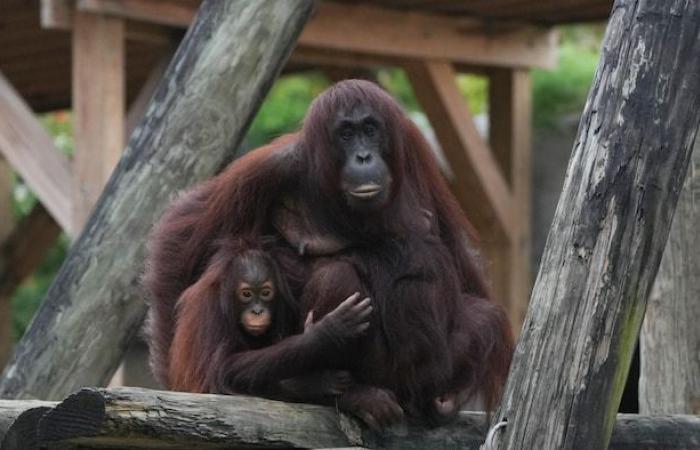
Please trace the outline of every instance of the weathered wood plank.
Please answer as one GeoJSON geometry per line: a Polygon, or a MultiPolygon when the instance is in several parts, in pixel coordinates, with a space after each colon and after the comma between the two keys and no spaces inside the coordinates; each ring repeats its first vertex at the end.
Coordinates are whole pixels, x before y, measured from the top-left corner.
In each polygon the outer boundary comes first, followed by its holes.
{"type": "MultiPolygon", "coordinates": [[[[511,27],[506,30],[499,30],[476,20],[415,12],[406,12],[360,4],[321,2],[316,14],[309,22],[299,39],[299,46],[304,47],[376,55],[389,58],[429,58],[442,59],[458,63],[493,66],[554,68],[556,62],[556,36],[550,29],[533,27],[511,27]]],[[[173,26],[188,27],[194,11],[192,4],[172,1],[153,2],[146,0],[78,0],[77,7],[83,10],[173,26]]]]}
{"type": "Polygon", "coordinates": [[[31,397],[59,399],[82,386],[104,385],[117,366],[129,341],[142,322],[146,310],[139,284],[145,250],[144,243],[152,226],[177,192],[212,175],[231,159],[264,96],[272,84],[312,9],[313,1],[226,1],[207,0],[180,46],[159,87],[141,125],[137,127],[118,166],[103,193],[80,237],[74,244],[29,329],[20,343],[0,382],[0,396],[12,398],[31,397]]]}
{"type": "Polygon", "coordinates": [[[129,106],[126,118],[126,135],[130,136],[142,119],[151,100],[160,82],[164,76],[166,70],[171,61],[175,51],[176,46],[173,41],[173,45],[167,49],[154,66],[140,90],[137,96],[129,106]]]}
{"type": "Polygon", "coordinates": [[[77,230],[83,226],[119,159],[124,148],[126,83],[125,78],[125,25],[123,19],[75,11],[72,39],[72,100],[74,119],[75,148],[73,160],[76,189],[73,203],[74,225],[77,230]]]}
{"type": "Polygon", "coordinates": [[[700,254],[700,239],[698,231],[700,224],[700,139],[696,139],[694,153],[678,203],[668,239],[654,287],[648,303],[640,340],[641,370],[639,385],[639,397],[640,411],[646,414],[700,414],[700,264],[697,259],[700,254]]]}
{"type": "Polygon", "coordinates": [[[497,421],[507,418],[505,432],[499,433],[498,449],[602,449],[608,445],[647,300],[658,268],[700,120],[700,52],[696,51],[700,36],[700,2],[647,2],[616,0],[606,34],[599,66],[585,107],[565,181],[531,299],[530,307],[516,351],[497,421]]]}
{"type": "Polygon", "coordinates": [[[465,102],[456,85],[456,73],[448,62],[431,61],[417,61],[406,65],[406,72],[411,82],[415,94],[436,133],[437,138],[455,176],[454,182],[457,188],[454,193],[463,208],[480,233],[497,241],[510,242],[514,235],[514,206],[508,183],[503,175],[493,154],[478,132],[465,102]]]}
{"type": "MultiPolygon", "coordinates": [[[[225,448],[364,448],[417,450],[478,449],[485,437],[487,425],[485,414],[478,412],[461,412],[454,422],[444,426],[428,428],[419,424],[403,424],[375,435],[352,418],[338,413],[335,408],[304,404],[291,404],[245,396],[224,396],[155,391],[137,388],[117,388],[113,389],[84,389],[70,396],[56,407],[19,418],[9,433],[26,440],[16,447],[2,446],[2,450],[18,448],[31,450],[40,446],[77,445],[100,448],[155,448],[177,450],[200,448],[216,449],[225,448]]],[[[700,443],[700,418],[692,416],[667,416],[649,417],[633,415],[618,415],[610,450],[695,449],[700,443]]]]}
{"type": "Polygon", "coordinates": [[[0,145],[0,150],[7,160],[44,205],[65,231],[73,233],[71,212],[72,204],[73,180],[68,159],[57,149],[48,133],[37,120],[28,106],[0,72],[0,145]]]}
{"type": "Polygon", "coordinates": [[[49,408],[55,406],[57,402],[50,402],[35,400],[25,400],[21,401],[15,400],[0,400],[0,443],[3,443],[3,450],[4,448],[4,443],[3,441],[6,434],[16,420],[22,413],[35,408],[49,408]]]}

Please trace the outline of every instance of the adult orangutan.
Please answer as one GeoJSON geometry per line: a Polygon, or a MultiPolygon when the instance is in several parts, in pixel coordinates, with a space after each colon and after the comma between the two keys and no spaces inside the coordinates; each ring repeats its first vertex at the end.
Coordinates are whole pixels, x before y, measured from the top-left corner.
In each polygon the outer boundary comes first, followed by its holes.
{"type": "MultiPolygon", "coordinates": [[[[441,177],[424,137],[388,94],[371,82],[350,80],[335,84],[314,100],[300,133],[288,135],[235,161],[224,172],[181,197],[165,215],[153,236],[147,282],[153,301],[150,315],[152,362],[156,375],[167,384],[168,356],[181,350],[171,347],[175,323],[174,302],[186,288],[199,280],[212,254],[207,243],[224,236],[259,236],[278,233],[300,252],[310,271],[301,296],[302,317],[312,310],[317,320],[332,311],[342,299],[357,291],[372,298],[374,310],[368,332],[358,340],[344,342],[342,349],[327,353],[323,369],[347,369],[355,380],[352,388],[338,397],[339,407],[362,418],[369,425],[377,429],[401,419],[404,414],[436,420],[452,416],[466,400],[478,394],[489,408],[497,400],[506,376],[512,351],[512,339],[503,310],[489,301],[488,289],[469,241],[469,225],[441,177]]],[[[274,351],[263,364],[277,365],[274,351]]],[[[280,270],[286,274],[292,268],[282,265],[280,270]]]]}

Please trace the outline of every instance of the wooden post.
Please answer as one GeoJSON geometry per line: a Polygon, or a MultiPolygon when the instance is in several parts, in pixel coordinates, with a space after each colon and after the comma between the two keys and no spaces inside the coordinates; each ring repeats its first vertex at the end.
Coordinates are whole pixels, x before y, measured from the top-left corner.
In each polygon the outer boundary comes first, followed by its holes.
{"type": "Polygon", "coordinates": [[[177,192],[212,175],[234,156],[244,132],[285,61],[313,7],[313,0],[286,2],[270,0],[256,2],[205,0],[166,73],[141,124],[132,135],[122,160],[113,174],[81,235],[73,245],[46,298],[0,380],[0,397],[12,398],[29,397],[58,400],[80,387],[104,385],[117,366],[129,341],[141,324],[146,309],[139,283],[145,252],[144,243],[151,228],[177,192]]]}
{"type": "MultiPolygon", "coordinates": [[[[4,218],[0,222],[0,243],[4,242],[9,234],[13,226],[12,213],[12,172],[10,167],[6,160],[0,156],[0,217],[4,218]]],[[[0,295],[0,368],[2,368],[9,357],[12,345],[12,316],[11,312],[10,295],[0,295]]]]}
{"type": "Polygon", "coordinates": [[[76,11],[74,15],[73,36],[73,106],[75,129],[74,173],[76,178],[76,191],[74,195],[73,207],[75,230],[82,227],[119,159],[124,147],[125,119],[125,27],[123,19],[76,11]]]}
{"type": "Polygon", "coordinates": [[[516,352],[500,409],[494,416],[494,424],[507,420],[507,425],[497,433],[495,449],[607,449],[646,304],[658,268],[700,120],[700,52],[696,51],[700,35],[700,2],[644,2],[616,0],[605,37],[599,66],[584,110],[566,178],[531,299],[531,303],[516,352]]]}
{"type": "Polygon", "coordinates": [[[696,138],[694,153],[678,203],[669,236],[654,287],[648,303],[640,340],[641,372],[639,387],[640,412],[647,414],[679,413],[700,415],[700,264],[697,259],[700,254],[700,240],[697,229],[700,224],[700,139],[696,138]]]}
{"type": "Polygon", "coordinates": [[[506,304],[511,324],[517,337],[526,313],[532,284],[531,263],[531,158],[531,95],[529,71],[525,69],[495,69],[490,73],[489,86],[489,140],[490,146],[509,186],[513,200],[513,235],[511,240],[495,239],[491,236],[485,236],[484,243],[490,264],[490,272],[496,297],[501,299],[506,304]]]}

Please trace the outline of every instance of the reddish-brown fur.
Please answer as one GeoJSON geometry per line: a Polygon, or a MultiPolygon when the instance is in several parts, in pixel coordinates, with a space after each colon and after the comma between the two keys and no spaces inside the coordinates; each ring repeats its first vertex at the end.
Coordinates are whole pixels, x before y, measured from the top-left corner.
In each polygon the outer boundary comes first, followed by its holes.
{"type": "MultiPolygon", "coordinates": [[[[273,253],[246,243],[228,240],[220,243],[217,251],[212,257],[203,275],[182,294],[176,306],[176,324],[171,351],[168,375],[171,389],[192,392],[206,392],[221,391],[218,381],[217,360],[235,354],[242,358],[246,353],[270,346],[299,331],[299,312],[292,288],[285,277],[280,276],[277,265],[271,256],[273,253]],[[249,334],[239,325],[242,308],[236,296],[237,272],[234,268],[235,262],[256,257],[265,263],[273,277],[272,282],[275,287],[275,296],[272,302],[273,321],[268,332],[258,337],[249,334]]],[[[278,259],[284,257],[279,251],[274,253],[278,259]]]]}
{"type": "MultiPolygon", "coordinates": [[[[384,415],[393,408],[394,398],[411,415],[432,416],[435,398],[447,395],[462,401],[478,391],[490,406],[498,398],[508,370],[513,343],[503,310],[489,301],[489,291],[470,243],[471,228],[441,176],[423,136],[392,98],[373,83],[351,80],[336,84],[314,101],[301,132],[284,137],[237,160],[222,173],[179,199],[168,211],[154,233],[150,249],[150,262],[146,282],[152,297],[150,324],[152,362],[155,374],[168,386],[169,356],[185,351],[172,343],[175,302],[188,287],[198,281],[213,253],[209,243],[223,236],[237,235],[256,236],[275,232],[270,216],[282,194],[291,193],[308,207],[315,230],[338,238],[346,249],[328,258],[308,258],[313,266],[301,299],[303,312],[313,309],[318,318],[331,311],[347,296],[356,290],[372,297],[376,312],[367,335],[341,352],[328,354],[327,368],[349,369],[358,385],[340,397],[338,405],[368,420],[384,415]],[[391,151],[387,161],[392,175],[392,193],[388,205],[377,213],[359,216],[346,208],[339,187],[338,170],[329,125],[339,111],[360,104],[368,105],[383,121],[391,151]],[[428,211],[433,219],[432,230],[426,234],[423,211],[428,211]]],[[[260,364],[276,365],[270,358],[260,364]]],[[[281,272],[293,271],[283,264],[281,272]]]]}

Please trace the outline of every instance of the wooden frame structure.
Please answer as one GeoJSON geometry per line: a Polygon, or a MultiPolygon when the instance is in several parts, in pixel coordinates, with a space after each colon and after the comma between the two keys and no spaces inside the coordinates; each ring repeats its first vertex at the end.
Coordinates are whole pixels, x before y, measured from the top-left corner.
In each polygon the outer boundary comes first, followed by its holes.
{"type": "MultiPolygon", "coordinates": [[[[302,33],[288,63],[289,70],[312,67],[353,69],[390,65],[405,68],[451,167],[455,194],[482,236],[496,298],[508,307],[514,329],[518,330],[525,311],[531,281],[529,259],[529,126],[530,115],[528,67],[554,67],[556,35],[548,26],[510,23],[496,28],[475,17],[453,17],[417,11],[404,11],[371,5],[322,2],[302,33]],[[491,81],[491,145],[477,133],[473,120],[456,86],[457,73],[467,70],[486,74],[491,81]]],[[[40,17],[43,29],[70,31],[72,46],[72,98],[75,128],[75,153],[70,161],[57,151],[24,102],[0,71],[0,113],[9,118],[0,125],[0,151],[35,193],[56,222],[71,236],[77,235],[123,150],[127,127],[132,130],[166,65],[158,63],[127,114],[125,100],[128,74],[125,43],[156,39],[168,43],[160,58],[165,61],[176,41],[172,28],[186,29],[194,17],[199,1],[143,0],[41,0],[40,17]]]]}
{"type": "MultiPolygon", "coordinates": [[[[554,229],[565,237],[549,244],[523,336],[497,420],[509,427],[498,447],[518,448],[524,441],[563,448],[605,448],[616,424],[615,409],[628,364],[634,332],[639,326],[683,179],[671,169],[686,169],[698,120],[691,115],[700,106],[700,56],[695,51],[700,5],[647,4],[627,9],[630,0],[619,0],[605,42],[612,50],[603,54],[597,81],[621,65],[624,76],[594,84],[562,198],[572,206],[558,208],[554,229]],[[649,85],[631,85],[648,73],[662,73],[654,87],[661,93],[655,111],[663,117],[679,117],[678,127],[659,120],[650,124],[645,110],[618,107],[648,97],[649,85]],[[657,41],[674,50],[671,64],[655,51],[657,41]],[[657,30],[679,22],[685,32],[660,36],[657,30]],[[572,344],[576,349],[574,362],[561,357],[572,344]],[[552,389],[537,382],[540,378],[556,380],[552,389]],[[659,159],[657,150],[667,144],[670,149],[659,159]],[[529,411],[549,411],[544,420],[529,411]],[[583,307],[583,314],[568,314],[568,310],[583,307]],[[655,18],[640,27],[639,17],[655,18]],[[546,361],[553,354],[560,365],[546,361]],[[621,144],[608,149],[609,140],[621,144]]],[[[105,280],[105,289],[91,276],[108,273],[124,232],[134,226],[136,236],[145,236],[144,222],[124,211],[135,206],[159,206],[170,187],[151,180],[151,172],[182,171],[189,183],[215,170],[227,155],[224,149],[188,173],[186,155],[202,145],[211,151],[225,141],[236,147],[261,95],[272,81],[312,8],[309,0],[301,10],[285,9],[291,25],[278,24],[271,5],[257,3],[244,14],[229,3],[206,2],[176,59],[138,131],[131,138],[124,158],[54,285],[31,333],[38,343],[52,346],[37,367],[58,373],[56,387],[43,387],[32,357],[39,346],[27,343],[0,382],[0,392],[14,396],[62,397],[77,383],[102,384],[120,350],[113,348],[95,375],[89,373],[95,355],[53,355],[60,337],[80,338],[82,333],[69,333],[54,308],[75,320],[95,317],[89,310],[76,310],[70,301],[123,294],[136,278],[133,267],[105,280]],[[231,82],[233,74],[246,73],[227,94],[252,84],[249,98],[230,108],[219,106],[220,85],[200,76],[212,70],[231,82]],[[252,17],[266,17],[256,36],[270,45],[239,46],[237,40],[252,17]],[[222,127],[205,120],[188,127],[192,107],[211,107],[222,127]],[[83,379],[69,379],[71,371],[55,361],[75,362],[83,379]],[[155,166],[138,152],[149,148],[163,160],[155,166]],[[179,96],[185,85],[199,102],[179,96]],[[224,137],[200,141],[218,129],[224,137]],[[264,65],[259,73],[251,70],[251,60],[264,65]],[[183,142],[178,152],[167,152],[174,144],[183,142]],[[231,54],[236,64],[228,64],[222,56],[231,54]]],[[[493,55],[467,56],[491,64],[482,69],[490,78],[492,123],[490,145],[481,140],[455,85],[455,73],[466,62],[448,45],[437,57],[427,56],[425,35],[414,46],[380,45],[380,55],[368,55],[365,40],[334,41],[332,28],[322,57],[332,49],[334,61],[359,58],[371,66],[381,56],[406,69],[451,166],[453,187],[461,204],[474,219],[502,279],[502,299],[513,299],[526,283],[519,260],[527,250],[527,227],[516,222],[528,213],[529,134],[520,118],[529,116],[528,76],[524,67],[506,65],[493,55]]],[[[75,67],[75,80],[80,80],[91,62],[107,98],[99,100],[76,92],[84,84],[74,83],[74,109],[83,122],[76,133],[83,142],[101,146],[98,157],[80,166],[83,150],[76,153],[71,175],[75,193],[70,226],[79,226],[86,207],[117,154],[107,145],[124,134],[124,71],[113,70],[123,66],[123,43],[129,33],[123,20],[146,15],[148,2],[79,1],[75,4],[47,0],[45,18],[71,18],[58,25],[73,29],[73,48],[93,57],[75,67]],[[117,134],[106,125],[109,114],[119,114],[117,134]]],[[[25,443],[103,444],[101,438],[121,440],[122,399],[138,410],[139,400],[153,408],[172,394],[132,391],[113,392],[90,389],[65,399],[61,404],[0,404],[17,428],[5,435],[2,448],[18,448],[14,438],[29,429],[25,443]],[[82,413],[86,430],[64,425],[82,413]]],[[[696,448],[698,417],[671,417],[668,422],[636,415],[621,424],[635,423],[633,434],[643,431],[638,424],[651,425],[666,447],[696,448]],[[679,441],[668,423],[690,433],[679,441]]],[[[8,154],[28,142],[14,130],[37,128],[24,110],[3,131],[8,154]]],[[[179,402],[177,424],[197,419],[196,411],[186,409],[190,403],[213,401],[205,395],[179,402]]],[[[3,254],[16,258],[27,241],[20,228],[3,254]]],[[[340,17],[372,19],[344,6],[322,6],[319,11],[344,12],[340,17]]],[[[6,82],[0,107],[22,104],[6,82]]],[[[422,17],[415,24],[450,27],[446,18],[422,17]]],[[[321,42],[302,36],[299,47],[314,55],[321,42]]],[[[38,224],[49,215],[40,207],[29,218],[38,224]]],[[[365,444],[348,436],[341,418],[339,440],[365,444]]],[[[177,26],[184,10],[182,4],[166,24],[177,26]]],[[[232,445],[259,445],[261,441],[241,441],[234,430],[232,445]]],[[[106,307],[114,313],[121,299],[103,298],[106,307]]],[[[130,244],[128,262],[139,258],[138,245],[130,244]]],[[[130,307],[129,325],[137,323],[139,308],[130,307]]],[[[472,37],[469,42],[487,54],[490,48],[472,37]]],[[[25,169],[40,187],[34,166],[25,169]]],[[[493,48],[508,48],[498,37],[493,48]]],[[[316,17],[305,30],[315,30],[316,17]]]]}

